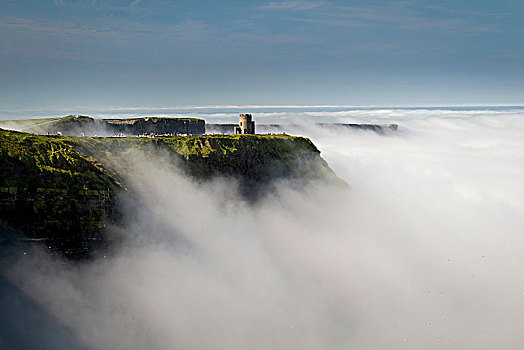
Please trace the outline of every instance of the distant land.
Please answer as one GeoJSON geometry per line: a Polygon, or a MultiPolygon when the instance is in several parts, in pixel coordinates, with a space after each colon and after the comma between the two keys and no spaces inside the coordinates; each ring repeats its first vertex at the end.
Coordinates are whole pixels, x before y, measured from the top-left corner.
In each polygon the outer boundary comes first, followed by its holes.
{"type": "Polygon", "coordinates": [[[162,118],[148,117],[121,119],[96,119],[88,116],[74,115],[70,115],[62,118],[47,118],[4,121],[0,121],[0,127],[38,134],[55,134],[59,133],[65,136],[112,136],[116,135],[171,134],[200,135],[205,133],[205,120],[194,118],[162,118]]]}
{"type": "MultiPolygon", "coordinates": [[[[345,128],[366,131],[372,131],[381,134],[385,134],[397,131],[399,126],[396,124],[382,124],[350,123],[315,123],[314,125],[318,127],[329,128],[345,128]]],[[[279,133],[286,132],[288,128],[296,128],[301,126],[297,124],[284,125],[278,124],[257,124],[257,131],[260,133],[279,133]]],[[[213,134],[233,134],[236,124],[206,124],[206,132],[213,134]]]]}
{"type": "MultiPolygon", "coordinates": [[[[65,136],[90,136],[143,135],[147,134],[160,135],[176,134],[191,135],[214,134],[233,134],[236,124],[228,123],[216,123],[208,124],[202,119],[194,118],[156,117],[117,118],[105,119],[98,119],[87,116],[75,115],[71,115],[60,118],[47,118],[0,121],[0,127],[39,134],[55,134],[59,133],[65,136]]],[[[398,125],[392,124],[346,123],[314,123],[315,126],[328,128],[332,127],[339,128],[346,128],[377,132],[383,134],[398,131],[398,125]]],[[[280,133],[287,132],[286,128],[293,127],[298,125],[264,124],[257,124],[257,133],[261,134],[280,133]]]]}

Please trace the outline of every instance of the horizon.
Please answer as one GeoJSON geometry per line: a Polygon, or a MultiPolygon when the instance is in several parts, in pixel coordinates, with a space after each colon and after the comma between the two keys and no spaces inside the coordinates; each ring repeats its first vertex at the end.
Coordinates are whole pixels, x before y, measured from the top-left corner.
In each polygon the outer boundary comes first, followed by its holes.
{"type": "Polygon", "coordinates": [[[106,119],[163,118],[195,118],[203,120],[208,124],[237,123],[239,114],[244,113],[252,114],[257,125],[266,125],[273,124],[290,125],[324,123],[389,124],[396,124],[402,127],[404,123],[409,121],[435,118],[444,119],[469,119],[477,117],[496,118],[503,118],[513,116],[520,118],[524,111],[524,106],[392,106],[388,107],[370,106],[291,106],[190,106],[168,107],[100,107],[96,109],[83,108],[46,111],[33,111],[24,113],[8,115],[0,111],[0,128],[12,128],[18,130],[16,123],[25,120],[33,120],[58,119],[73,115],[85,116],[99,120],[106,119]]]}
{"type": "Polygon", "coordinates": [[[519,109],[524,108],[524,103],[520,104],[509,104],[432,104],[424,105],[410,104],[392,105],[386,104],[382,105],[378,104],[372,105],[184,105],[162,106],[82,106],[47,108],[26,108],[6,109],[0,110],[0,120],[7,120],[11,116],[18,119],[23,118],[33,118],[58,117],[72,115],[92,116],[93,111],[144,111],[144,116],[147,116],[146,111],[175,111],[224,110],[243,110],[247,109],[262,110],[328,110],[335,109],[358,110],[411,109],[487,109],[514,108],[519,109]],[[42,114],[40,117],[36,114],[42,114]]]}
{"type": "Polygon", "coordinates": [[[113,106],[79,107],[43,110],[0,111],[0,121],[48,118],[58,118],[73,115],[87,116],[95,118],[113,118],[138,117],[186,117],[191,115],[199,117],[213,116],[213,112],[234,113],[241,112],[255,114],[259,112],[266,113],[275,112],[328,112],[358,111],[411,110],[454,110],[465,111],[469,110],[476,111],[483,110],[490,111],[496,109],[501,110],[524,109],[524,105],[461,105],[407,106],[380,106],[376,105],[366,106],[321,105],[210,105],[203,105],[199,106],[147,106],[135,107],[113,106]],[[73,110],[82,110],[86,112],[77,112],[73,110]]]}

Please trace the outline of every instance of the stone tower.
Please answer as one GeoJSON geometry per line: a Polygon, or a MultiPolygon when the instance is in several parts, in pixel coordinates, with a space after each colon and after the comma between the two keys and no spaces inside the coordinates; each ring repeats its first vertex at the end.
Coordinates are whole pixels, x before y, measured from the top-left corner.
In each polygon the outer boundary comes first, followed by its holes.
{"type": "Polygon", "coordinates": [[[252,119],[252,115],[250,114],[240,114],[239,119],[239,126],[235,126],[235,134],[255,134],[255,123],[252,119]]]}

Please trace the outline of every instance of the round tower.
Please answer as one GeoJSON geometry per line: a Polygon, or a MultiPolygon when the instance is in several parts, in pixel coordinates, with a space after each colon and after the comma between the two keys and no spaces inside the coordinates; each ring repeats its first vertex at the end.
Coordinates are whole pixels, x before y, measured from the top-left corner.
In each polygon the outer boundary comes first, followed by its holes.
{"type": "Polygon", "coordinates": [[[252,120],[252,115],[250,114],[240,114],[239,117],[239,133],[242,134],[254,134],[255,132],[254,122],[252,120]]]}

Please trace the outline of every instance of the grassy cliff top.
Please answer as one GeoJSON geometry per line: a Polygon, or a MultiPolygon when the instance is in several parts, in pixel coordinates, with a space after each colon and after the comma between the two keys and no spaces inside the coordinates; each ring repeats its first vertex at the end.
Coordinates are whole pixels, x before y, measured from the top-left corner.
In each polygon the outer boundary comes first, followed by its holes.
{"type": "Polygon", "coordinates": [[[202,135],[204,136],[173,137],[159,138],[171,148],[175,149],[178,153],[184,156],[201,156],[206,157],[213,153],[217,153],[225,155],[240,151],[271,152],[278,152],[293,153],[296,155],[309,152],[320,153],[311,141],[307,138],[285,135],[202,135]]]}
{"type": "Polygon", "coordinates": [[[197,136],[170,136],[150,138],[144,137],[113,137],[103,138],[99,137],[63,138],[81,153],[98,160],[111,171],[119,175],[122,182],[127,182],[126,175],[133,174],[134,161],[137,150],[141,154],[138,159],[144,156],[148,159],[159,161],[165,165],[183,169],[188,175],[197,179],[208,179],[218,176],[232,177],[241,180],[247,187],[262,188],[257,185],[267,184],[274,180],[286,178],[300,179],[305,181],[323,178],[329,181],[340,181],[320,156],[320,152],[308,138],[285,135],[201,135],[197,136]]]}
{"type": "Polygon", "coordinates": [[[163,144],[167,146],[181,155],[186,156],[192,155],[205,157],[212,153],[216,152],[224,154],[229,154],[243,149],[264,150],[264,146],[269,147],[278,147],[285,151],[313,152],[320,153],[314,145],[309,139],[301,137],[279,134],[277,135],[206,135],[184,136],[158,136],[154,138],[140,137],[86,137],[78,138],[74,137],[62,138],[76,145],[85,145],[89,144],[102,146],[106,145],[111,147],[120,146],[131,147],[144,145],[148,144],[157,146],[163,144]]]}
{"type": "Polygon", "coordinates": [[[11,155],[27,159],[32,155],[31,162],[36,168],[52,165],[54,161],[60,160],[59,164],[64,167],[76,165],[78,155],[71,152],[77,147],[116,148],[114,147],[139,148],[144,145],[165,146],[183,156],[197,156],[206,157],[213,153],[226,155],[241,151],[267,151],[271,148],[287,152],[309,152],[320,153],[310,140],[302,137],[286,135],[209,135],[187,136],[162,136],[153,138],[141,137],[65,137],[39,135],[0,129],[0,151],[3,156],[11,155]],[[65,157],[68,153],[72,153],[71,158],[65,157]]]}
{"type": "Polygon", "coordinates": [[[97,162],[84,156],[78,152],[63,138],[52,136],[43,136],[0,129],[0,187],[35,188],[39,187],[71,190],[111,190],[120,186],[108,172],[97,162]]]}
{"type": "Polygon", "coordinates": [[[292,157],[299,157],[305,154],[319,154],[320,152],[309,139],[301,137],[285,135],[200,135],[196,136],[164,136],[152,138],[142,137],[66,137],[62,138],[82,153],[87,154],[97,159],[108,159],[113,155],[119,152],[125,152],[135,150],[150,152],[154,149],[162,149],[172,152],[185,159],[206,158],[212,156],[216,158],[232,158],[237,155],[250,156],[256,155],[283,160],[292,157]]]}
{"type": "Polygon", "coordinates": [[[125,174],[132,176],[134,154],[138,152],[153,160],[157,160],[180,165],[192,176],[199,178],[209,178],[215,175],[241,177],[256,182],[269,182],[273,178],[290,176],[307,178],[312,167],[304,167],[304,164],[316,164],[316,169],[333,178],[334,174],[320,157],[320,152],[308,138],[285,135],[217,135],[148,137],[78,137],[37,135],[4,130],[0,129],[0,187],[36,187],[78,189],[108,189],[120,187],[119,182],[126,181],[125,174]]]}

